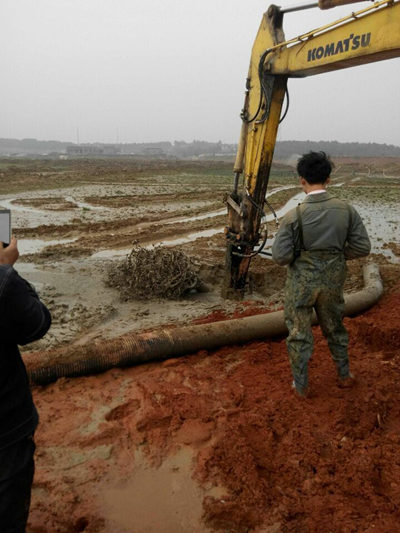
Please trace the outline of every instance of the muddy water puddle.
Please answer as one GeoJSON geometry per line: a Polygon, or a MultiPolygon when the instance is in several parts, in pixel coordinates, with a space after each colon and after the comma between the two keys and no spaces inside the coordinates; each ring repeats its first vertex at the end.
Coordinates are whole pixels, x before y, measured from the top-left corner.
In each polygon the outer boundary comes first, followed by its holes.
{"type": "Polygon", "coordinates": [[[2,208],[11,210],[12,226],[14,228],[28,227],[29,228],[38,226],[44,224],[62,224],[67,222],[77,214],[65,211],[61,212],[53,212],[33,206],[21,205],[15,203],[15,198],[5,199],[4,198],[0,200],[0,205],[2,208]]]}
{"type": "Polygon", "coordinates": [[[100,493],[97,500],[105,521],[106,530],[118,533],[205,533],[213,531],[202,524],[202,502],[204,493],[191,477],[191,467],[193,459],[193,451],[189,448],[181,448],[178,453],[167,458],[158,469],[149,468],[137,452],[135,460],[138,464],[134,471],[130,480],[111,482],[100,493]]]}
{"type": "Polygon", "coordinates": [[[41,251],[48,246],[61,245],[74,242],[78,239],[77,238],[67,239],[50,240],[36,239],[27,239],[21,238],[23,239],[18,239],[18,248],[21,254],[31,254],[36,253],[41,251]]]}
{"type": "Polygon", "coordinates": [[[87,202],[78,200],[72,196],[67,196],[66,195],[65,200],[74,204],[78,207],[84,209],[96,210],[100,210],[104,211],[109,209],[106,207],[102,207],[96,206],[87,202]]]}
{"type": "MultiPolygon", "coordinates": [[[[186,222],[190,222],[200,220],[204,220],[209,218],[213,218],[219,216],[226,215],[227,211],[226,207],[198,215],[182,218],[176,218],[169,220],[163,222],[168,225],[173,224],[177,222],[181,223],[186,222]]],[[[291,186],[284,186],[272,189],[271,191],[266,194],[265,199],[273,195],[278,192],[295,188],[296,187],[289,185],[291,186]]],[[[185,240],[181,242],[174,243],[173,245],[178,244],[182,244],[194,239],[190,237],[189,241],[185,240]]],[[[201,235],[193,234],[195,239],[200,237],[204,235],[201,235]]],[[[203,236],[211,236],[207,234],[203,236]]],[[[221,230],[218,228],[217,232],[221,230]]]]}
{"type": "MultiPolygon", "coordinates": [[[[160,241],[147,243],[143,248],[150,249],[157,246],[163,246],[168,247],[182,245],[196,240],[200,238],[211,237],[223,231],[223,226],[218,228],[215,228],[192,233],[176,239],[167,239],[160,241]]],[[[108,249],[97,252],[91,255],[89,259],[106,259],[111,260],[123,257],[130,253],[132,246],[128,248],[120,249],[108,249]]]]}
{"type": "MultiPolygon", "coordinates": [[[[185,236],[174,239],[167,239],[160,241],[147,243],[146,248],[150,248],[156,246],[177,246],[191,242],[201,238],[211,237],[223,231],[224,226],[191,233],[185,236]]],[[[92,255],[90,259],[117,259],[125,256],[131,251],[131,247],[122,249],[112,249],[102,250],[92,255]]],[[[219,210],[210,212],[203,214],[185,218],[186,219],[174,219],[170,221],[164,221],[163,224],[172,224],[176,222],[190,222],[223,215],[226,211],[226,207],[219,210]]],[[[292,198],[280,209],[276,213],[278,217],[282,216],[299,202],[304,196],[303,192],[297,194],[292,198]]],[[[292,186],[284,186],[273,189],[266,194],[266,198],[280,191],[295,188],[292,186]]],[[[271,213],[262,220],[269,221],[274,220],[274,214],[271,213]]]]}
{"type": "MultiPolygon", "coordinates": [[[[121,184],[111,185],[90,185],[60,188],[55,190],[49,189],[21,193],[18,197],[7,195],[0,197],[0,207],[12,210],[12,223],[14,228],[33,228],[41,225],[62,224],[71,223],[76,216],[96,222],[122,218],[139,214],[147,213],[147,208],[141,205],[125,206],[120,209],[115,209],[91,204],[84,199],[92,196],[99,197],[112,196],[116,194],[139,194],[144,191],[142,186],[121,184]],[[51,203],[56,193],[58,200],[63,199],[66,203],[65,209],[55,211],[47,208],[47,204],[51,203]],[[29,205],[29,199],[36,203],[43,199],[43,204],[29,205]],[[21,200],[25,203],[17,203],[21,200]]],[[[170,211],[170,205],[166,205],[160,210],[170,211]]]]}
{"type": "Polygon", "coordinates": [[[224,215],[226,212],[226,208],[224,208],[216,211],[210,212],[203,214],[189,217],[176,219],[163,222],[166,224],[173,224],[177,222],[181,223],[184,222],[189,222],[199,220],[203,220],[208,218],[212,218],[218,216],[224,215]]]}
{"type": "Polygon", "coordinates": [[[398,246],[400,242],[399,234],[400,218],[400,211],[397,206],[393,206],[377,207],[372,204],[366,203],[354,204],[363,220],[368,232],[371,241],[372,249],[372,253],[380,253],[386,256],[393,263],[400,263],[400,257],[396,256],[391,249],[386,247],[387,243],[393,242],[398,246]]]}
{"type": "MultiPolygon", "coordinates": [[[[74,187],[75,194],[70,194],[70,190],[57,190],[58,198],[63,199],[75,207],[56,212],[52,212],[44,208],[46,200],[51,201],[55,191],[40,191],[40,193],[28,193],[21,195],[21,200],[38,199],[43,199],[44,207],[22,204],[18,204],[16,197],[0,199],[1,206],[12,210],[13,227],[18,228],[22,227],[33,228],[40,225],[46,225],[70,223],[77,216],[76,207],[80,208],[83,219],[89,217],[95,222],[100,219],[107,220],[111,215],[119,217],[130,215],[125,207],[117,214],[117,210],[93,205],[80,198],[88,194],[88,187],[81,187],[78,194],[74,187]]],[[[32,238],[30,239],[19,239],[19,246],[21,254],[38,253],[48,246],[67,244],[76,241],[78,238],[50,240],[32,238]]],[[[195,232],[179,238],[147,243],[150,246],[159,245],[168,246],[174,246],[184,244],[202,237],[210,237],[222,231],[222,227],[195,232]]],[[[221,216],[226,213],[226,207],[217,210],[186,217],[175,217],[162,221],[166,225],[171,225],[177,222],[193,222],[221,216]]],[[[125,255],[131,250],[127,248],[122,250],[106,250],[95,253],[93,257],[107,259],[120,257],[125,255]]],[[[266,198],[280,191],[293,188],[293,186],[284,186],[273,189],[267,193],[266,198]]],[[[115,192],[115,188],[103,187],[102,193],[109,193],[115,192]]],[[[279,212],[279,216],[293,205],[289,203],[279,212]]],[[[274,215],[269,215],[266,220],[271,220],[274,215]]]]}
{"type": "MultiPolygon", "coordinates": [[[[86,186],[79,188],[58,190],[56,195],[75,205],[75,210],[71,209],[61,212],[50,212],[37,206],[21,205],[17,204],[15,198],[6,198],[0,199],[0,205],[13,211],[13,227],[34,227],[41,224],[57,224],[70,223],[73,217],[76,217],[76,207],[80,208],[81,218],[96,221],[100,218],[104,221],[110,220],[110,216],[118,218],[129,216],[127,208],[113,209],[93,205],[83,200],[84,196],[93,191],[93,186],[86,186]]],[[[382,248],[383,243],[391,241],[397,242],[397,237],[392,227],[387,221],[387,211],[381,212],[368,206],[364,207],[355,203],[366,222],[373,244],[375,253],[384,253],[390,260],[399,261],[389,248],[382,248]]],[[[190,233],[179,237],[147,242],[146,247],[158,246],[176,246],[188,243],[204,237],[211,237],[223,231],[223,226],[190,233]]],[[[34,239],[19,239],[19,246],[22,254],[38,253],[48,246],[68,244],[78,239],[56,239],[48,240],[32,238],[34,239]]],[[[204,220],[224,215],[226,208],[216,210],[191,216],[182,217],[176,216],[163,220],[162,225],[172,225],[177,222],[182,223],[204,220]]],[[[115,259],[128,255],[130,248],[100,250],[91,256],[92,259],[115,259]]],[[[285,205],[275,212],[279,219],[304,199],[304,192],[297,192],[285,205]]],[[[54,191],[40,191],[40,193],[23,194],[24,199],[39,197],[51,200],[54,191]]],[[[266,195],[266,199],[283,190],[296,189],[292,184],[271,189],[266,195]]],[[[112,187],[101,187],[100,193],[107,194],[115,193],[118,186],[112,187]]],[[[262,221],[267,222],[274,220],[274,213],[268,212],[262,221]]],[[[330,187],[342,187],[346,183],[341,180],[330,187]]],[[[392,215],[395,219],[399,224],[399,216],[392,215]]],[[[152,225],[151,221],[143,225],[152,225]]],[[[132,187],[127,187],[131,193],[132,187]]]]}
{"type": "MultiPolygon", "coordinates": [[[[382,253],[390,260],[394,262],[399,262],[399,259],[392,253],[390,249],[384,247],[384,244],[391,241],[398,242],[397,228],[400,224],[400,214],[398,209],[378,209],[367,203],[359,203],[353,202],[354,207],[360,212],[369,233],[374,253],[382,253]]],[[[161,246],[176,246],[188,243],[204,237],[211,237],[222,232],[224,228],[221,226],[219,227],[191,233],[185,236],[174,239],[167,239],[160,241],[147,243],[146,247],[161,246]]],[[[90,259],[117,259],[126,255],[130,252],[131,248],[125,248],[123,249],[112,249],[102,250],[92,255],[90,259]]],[[[276,211],[276,216],[280,219],[289,211],[294,208],[305,199],[305,192],[298,192],[284,204],[285,205],[276,211]]],[[[218,210],[218,211],[196,217],[189,217],[183,221],[193,221],[223,214],[226,210],[218,210]]],[[[262,222],[272,222],[275,218],[273,213],[269,213],[264,216],[262,222]]],[[[273,241],[269,238],[265,247],[265,251],[269,251],[273,241]]],[[[340,188],[344,183],[341,182],[333,185],[340,188]]],[[[279,189],[280,190],[294,188],[291,186],[279,189]]],[[[177,220],[163,223],[167,224],[175,222],[177,220]]],[[[276,189],[269,194],[274,194],[278,189],[276,189]]]]}

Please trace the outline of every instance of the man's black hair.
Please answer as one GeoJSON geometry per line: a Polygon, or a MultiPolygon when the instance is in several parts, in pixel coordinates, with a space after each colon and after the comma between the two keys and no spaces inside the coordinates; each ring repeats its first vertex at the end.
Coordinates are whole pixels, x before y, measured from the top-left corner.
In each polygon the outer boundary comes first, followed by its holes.
{"type": "Polygon", "coordinates": [[[300,177],[304,178],[309,184],[314,184],[325,183],[329,177],[333,168],[333,164],[325,152],[321,151],[322,152],[310,152],[304,155],[298,160],[297,167],[297,171],[300,177]]]}

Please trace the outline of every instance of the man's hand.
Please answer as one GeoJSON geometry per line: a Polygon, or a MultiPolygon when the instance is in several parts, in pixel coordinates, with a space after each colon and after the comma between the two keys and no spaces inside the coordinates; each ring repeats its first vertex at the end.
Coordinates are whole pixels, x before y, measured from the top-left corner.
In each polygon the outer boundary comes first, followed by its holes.
{"type": "Polygon", "coordinates": [[[14,237],[12,237],[9,246],[5,248],[3,242],[0,241],[0,265],[8,265],[13,266],[19,257],[19,253],[17,245],[17,239],[14,237]]]}

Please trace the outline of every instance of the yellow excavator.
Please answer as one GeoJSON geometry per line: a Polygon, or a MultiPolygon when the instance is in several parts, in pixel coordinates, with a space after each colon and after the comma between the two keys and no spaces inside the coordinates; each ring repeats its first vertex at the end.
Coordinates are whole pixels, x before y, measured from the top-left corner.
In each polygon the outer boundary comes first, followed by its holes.
{"type": "Polygon", "coordinates": [[[321,0],[315,3],[286,8],[271,5],[264,15],[253,46],[246,86],[244,106],[241,114],[242,126],[234,169],[235,178],[233,191],[227,198],[228,210],[225,297],[241,297],[244,293],[251,258],[262,252],[267,238],[266,227],[262,228],[265,199],[278,128],[285,95],[288,103],[287,80],[291,77],[299,78],[397,57],[400,55],[400,0],[380,1],[336,21],[286,41],[282,27],[284,13],[312,8],[327,9],[346,4],[355,3],[355,0],[321,0]]]}

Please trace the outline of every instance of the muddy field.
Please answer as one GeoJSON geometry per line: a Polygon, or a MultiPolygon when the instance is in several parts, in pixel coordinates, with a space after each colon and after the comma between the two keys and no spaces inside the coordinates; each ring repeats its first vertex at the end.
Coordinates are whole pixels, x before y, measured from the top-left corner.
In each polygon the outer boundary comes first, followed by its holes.
{"type": "MultiPolygon", "coordinates": [[[[337,389],[326,346],[316,329],[316,354],[311,369],[312,396],[301,404],[291,393],[289,369],[283,340],[257,342],[129,369],[114,370],[88,378],[60,379],[57,383],[33,389],[41,418],[37,434],[37,467],[28,532],[176,533],[217,531],[266,533],[395,532],[399,521],[399,391],[396,385],[400,361],[398,312],[400,260],[399,225],[400,159],[337,160],[330,191],[352,202],[363,216],[373,243],[373,252],[367,260],[350,262],[346,292],[362,288],[362,264],[373,260],[380,265],[385,294],[380,304],[360,317],[346,320],[351,336],[351,353],[358,384],[351,390],[337,389]]],[[[0,207],[12,209],[13,226],[22,254],[15,268],[34,285],[53,314],[53,325],[47,337],[26,349],[40,354],[54,348],[90,343],[132,332],[218,320],[281,309],[285,270],[260,257],[252,263],[248,293],[244,302],[225,301],[220,295],[224,271],[224,194],[231,190],[231,163],[117,160],[0,161],[0,180],[3,185],[0,207]],[[178,299],[134,299],[123,289],[107,285],[110,270],[123,261],[134,245],[150,250],[159,245],[186,255],[201,281],[201,291],[197,286],[178,299]]],[[[280,216],[302,197],[291,166],[274,165],[267,199],[280,216]]],[[[269,222],[271,241],[277,226],[269,222]]]]}

